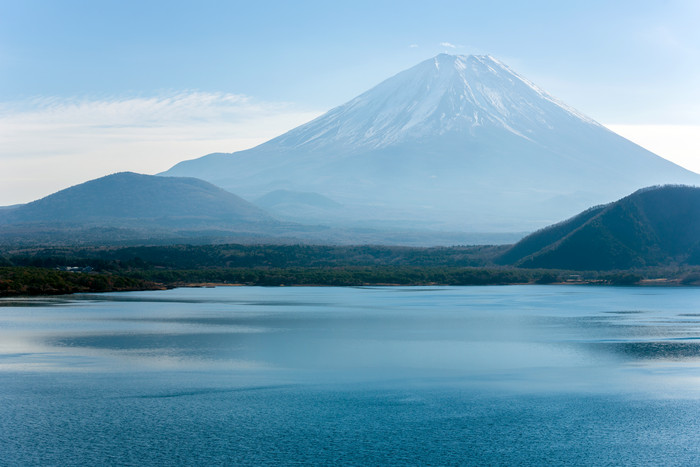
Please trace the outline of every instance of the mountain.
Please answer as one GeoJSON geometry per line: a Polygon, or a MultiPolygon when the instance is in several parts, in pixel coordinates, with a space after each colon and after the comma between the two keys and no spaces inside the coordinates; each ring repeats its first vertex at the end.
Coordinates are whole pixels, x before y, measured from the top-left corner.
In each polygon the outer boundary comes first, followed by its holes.
{"type": "Polygon", "coordinates": [[[590,209],[562,223],[545,228],[524,238],[499,258],[499,262],[523,267],[586,270],[605,270],[676,264],[700,265],[700,188],[681,186],[665,186],[642,189],[616,202],[590,209]]]}
{"type": "Polygon", "coordinates": [[[68,188],[33,202],[0,212],[0,233],[14,232],[83,231],[87,229],[97,229],[102,232],[117,229],[118,235],[170,235],[174,232],[195,230],[256,231],[267,229],[280,223],[262,210],[237,196],[202,180],[191,178],[153,176],[125,172],[110,175],[68,188]]]}
{"type": "Polygon", "coordinates": [[[295,222],[323,224],[334,218],[338,212],[344,210],[342,205],[320,194],[311,192],[301,192],[286,190],[276,190],[251,201],[257,206],[272,214],[277,218],[295,222]]]}
{"type": "Polygon", "coordinates": [[[609,202],[644,186],[669,183],[700,184],[700,177],[630,142],[554,98],[491,56],[454,56],[441,54],[394,76],[352,100],[303,125],[254,148],[230,154],[218,153],[179,163],[163,175],[194,176],[209,181],[253,200],[275,190],[310,191],[333,199],[345,206],[337,212],[349,222],[371,222],[474,231],[526,231],[545,226],[594,204],[609,202]]]}
{"type": "Polygon", "coordinates": [[[265,209],[279,209],[289,205],[302,206],[310,208],[329,209],[337,209],[343,205],[332,200],[317,193],[307,192],[297,192],[286,190],[276,190],[254,200],[254,204],[265,209]]]}
{"type": "MultiPolygon", "coordinates": [[[[31,203],[0,208],[0,245],[62,245],[91,244],[110,245],[126,243],[149,244],[178,243],[243,243],[297,244],[301,243],[332,244],[382,244],[420,246],[484,243],[484,235],[456,232],[429,232],[412,229],[391,232],[364,228],[332,228],[320,225],[303,225],[271,217],[267,212],[235,195],[204,181],[193,178],[152,176],[126,172],[111,175],[68,188],[31,203]]],[[[312,193],[277,192],[261,200],[289,218],[295,209],[306,212],[312,209],[329,214],[339,205],[331,200],[312,193]]],[[[488,237],[491,243],[508,244],[520,238],[512,233],[488,237]]]]}

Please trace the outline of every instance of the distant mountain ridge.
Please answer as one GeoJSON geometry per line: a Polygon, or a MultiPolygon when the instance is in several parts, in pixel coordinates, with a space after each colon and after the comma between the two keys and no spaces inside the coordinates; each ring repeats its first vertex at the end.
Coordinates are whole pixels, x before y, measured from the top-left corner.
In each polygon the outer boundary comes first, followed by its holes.
{"type": "Polygon", "coordinates": [[[605,270],[678,264],[700,265],[700,188],[681,186],[664,186],[643,189],[613,203],[592,208],[572,218],[529,235],[516,244],[498,259],[503,264],[513,264],[520,267],[586,270],[605,270]]]}
{"type": "MultiPolygon", "coordinates": [[[[125,172],[106,176],[71,187],[25,205],[10,206],[0,209],[0,244],[12,245],[141,244],[186,243],[269,243],[363,244],[442,245],[483,243],[484,236],[457,232],[434,232],[409,229],[388,232],[371,229],[334,229],[314,223],[304,225],[277,218],[237,196],[202,180],[184,177],[163,177],[125,172]]],[[[338,205],[333,201],[314,194],[279,192],[266,199],[282,214],[293,209],[307,211],[314,208],[324,213],[332,212],[338,205]]],[[[517,233],[489,237],[489,243],[510,243],[520,237],[517,233]]]]}
{"type": "Polygon", "coordinates": [[[178,177],[162,177],[123,172],[95,179],[63,190],[28,204],[16,206],[0,212],[0,232],[5,238],[13,234],[17,238],[34,238],[38,236],[49,242],[54,238],[69,238],[74,234],[76,240],[84,238],[108,241],[126,238],[172,236],[180,232],[201,231],[257,232],[275,227],[280,223],[260,209],[237,196],[202,180],[178,177]]]}
{"type": "Polygon", "coordinates": [[[260,197],[252,200],[253,204],[263,209],[279,219],[294,222],[299,222],[307,224],[330,224],[338,212],[344,209],[342,205],[320,194],[311,192],[302,192],[286,190],[275,190],[260,197]]]}
{"type": "Polygon", "coordinates": [[[301,192],[297,192],[286,190],[276,190],[254,200],[254,204],[266,208],[277,208],[281,206],[291,205],[304,206],[312,208],[317,208],[332,209],[341,207],[343,205],[316,193],[301,192]]]}
{"type": "Polygon", "coordinates": [[[348,218],[418,223],[437,229],[455,228],[476,231],[521,231],[541,227],[593,205],[614,200],[641,187],[667,183],[700,184],[700,177],[622,138],[546,93],[498,60],[489,56],[454,56],[442,54],[402,72],[314,120],[254,148],[231,154],[215,154],[180,163],[163,174],[200,177],[252,200],[275,190],[315,192],[344,204],[348,218]]]}

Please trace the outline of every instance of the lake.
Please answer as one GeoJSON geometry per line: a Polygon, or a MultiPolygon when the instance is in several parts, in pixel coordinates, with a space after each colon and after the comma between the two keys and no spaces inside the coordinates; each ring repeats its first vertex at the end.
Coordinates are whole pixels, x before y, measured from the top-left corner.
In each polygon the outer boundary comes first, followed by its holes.
{"type": "Polygon", "coordinates": [[[490,286],[486,287],[416,287],[342,288],[316,287],[226,287],[0,300],[0,465],[183,465],[282,464],[593,465],[687,465],[700,463],[700,289],[569,286],[490,286]]]}

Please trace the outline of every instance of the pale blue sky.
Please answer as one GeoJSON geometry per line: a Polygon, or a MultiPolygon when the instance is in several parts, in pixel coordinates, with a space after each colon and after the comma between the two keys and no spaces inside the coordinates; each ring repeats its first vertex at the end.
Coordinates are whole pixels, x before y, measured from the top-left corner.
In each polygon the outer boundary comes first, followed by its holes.
{"type": "Polygon", "coordinates": [[[380,1],[65,1],[0,0],[0,147],[0,205],[27,201],[64,187],[120,169],[156,173],[178,161],[216,151],[233,151],[257,144],[346,101],[392,75],[440,52],[492,54],[566,103],[668,158],[683,156],[690,167],[700,154],[700,1],[654,1],[380,1]]]}

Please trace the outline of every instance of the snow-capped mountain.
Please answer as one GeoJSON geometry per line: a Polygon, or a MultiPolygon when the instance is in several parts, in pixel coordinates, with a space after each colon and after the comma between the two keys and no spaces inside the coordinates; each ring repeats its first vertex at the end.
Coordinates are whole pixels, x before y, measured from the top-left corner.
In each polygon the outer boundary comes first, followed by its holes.
{"type": "Polygon", "coordinates": [[[533,229],[564,218],[592,204],[609,202],[643,186],[666,183],[700,184],[700,177],[622,138],[546,93],[492,56],[454,56],[441,54],[394,76],[352,100],[311,121],[257,147],[231,154],[213,154],[178,164],[164,174],[199,177],[251,199],[279,189],[319,193],[343,204],[344,210],[336,219],[403,221],[413,225],[488,231],[533,229]]]}
{"type": "Polygon", "coordinates": [[[344,146],[351,150],[381,148],[407,140],[417,140],[427,136],[440,135],[455,131],[473,130],[481,126],[496,126],[526,139],[537,130],[552,130],[561,116],[571,114],[591,124],[596,123],[568,108],[491,56],[451,56],[442,54],[396,76],[321,117],[277,139],[278,144],[291,148],[321,149],[325,147],[344,146]]]}

